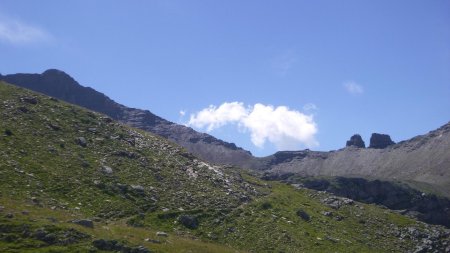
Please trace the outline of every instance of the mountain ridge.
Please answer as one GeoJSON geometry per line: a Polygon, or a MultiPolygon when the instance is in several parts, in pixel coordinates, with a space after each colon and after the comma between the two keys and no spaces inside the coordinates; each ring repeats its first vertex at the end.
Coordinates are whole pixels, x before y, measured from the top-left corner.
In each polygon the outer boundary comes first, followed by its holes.
{"type": "Polygon", "coordinates": [[[200,133],[190,128],[170,122],[146,110],[130,108],[115,102],[102,93],[98,92],[91,88],[81,86],[71,77],[62,71],[56,70],[48,70],[40,74],[15,74],[0,76],[0,78],[11,83],[59,98],[66,101],[83,106],[90,109],[104,113],[126,124],[151,132],[169,139],[184,147],[190,152],[209,162],[219,164],[229,164],[280,177],[294,173],[301,176],[337,176],[374,178],[388,181],[399,180],[408,182],[414,187],[423,191],[430,187],[435,192],[450,198],[450,153],[445,151],[450,149],[450,122],[444,125],[438,129],[398,143],[387,146],[381,149],[348,147],[334,151],[312,151],[308,150],[292,151],[281,151],[266,157],[254,157],[250,152],[238,147],[234,144],[223,141],[205,133],[200,133]]]}
{"type": "Polygon", "coordinates": [[[208,134],[195,131],[191,128],[168,121],[150,112],[151,111],[127,107],[114,101],[102,93],[91,88],[80,85],[76,80],[66,73],[60,70],[54,69],[49,69],[40,74],[26,74],[22,73],[7,75],[0,75],[0,79],[13,84],[26,88],[99,112],[106,114],[114,119],[130,125],[159,135],[174,141],[188,149],[190,152],[204,159],[214,163],[226,163],[237,164],[239,160],[251,159],[251,153],[237,146],[233,143],[226,142],[216,138],[208,134]]]}

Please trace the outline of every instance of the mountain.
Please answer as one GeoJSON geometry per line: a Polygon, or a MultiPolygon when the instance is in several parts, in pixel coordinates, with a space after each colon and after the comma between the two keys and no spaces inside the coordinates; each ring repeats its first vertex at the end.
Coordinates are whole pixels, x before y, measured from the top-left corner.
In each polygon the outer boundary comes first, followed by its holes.
{"type": "Polygon", "coordinates": [[[145,130],[169,139],[179,144],[184,147],[190,152],[204,159],[213,163],[224,164],[240,164],[240,161],[245,161],[252,158],[251,153],[236,146],[235,144],[226,142],[204,133],[200,133],[188,127],[170,122],[146,110],[130,108],[115,102],[103,94],[89,87],[82,86],[70,76],[61,70],[51,69],[39,74],[24,74],[0,75],[0,79],[13,84],[35,91],[105,114],[116,120],[137,128],[145,130]]]}
{"type": "Polygon", "coordinates": [[[417,137],[395,144],[390,144],[383,148],[359,148],[352,145],[340,150],[328,152],[302,151],[285,151],[260,159],[259,164],[255,167],[263,171],[263,179],[280,180],[293,184],[300,184],[311,189],[324,190],[337,195],[368,203],[379,204],[412,216],[428,223],[450,226],[450,122],[438,129],[417,137]]]}
{"type": "Polygon", "coordinates": [[[281,151],[269,156],[260,158],[252,156],[250,152],[238,147],[234,144],[225,142],[205,133],[200,133],[190,128],[167,121],[146,110],[130,108],[115,102],[103,94],[91,88],[82,86],[66,73],[58,70],[48,70],[40,74],[15,74],[0,76],[2,80],[105,114],[116,120],[134,127],[145,130],[171,140],[187,149],[191,153],[211,163],[220,164],[227,164],[249,169],[266,179],[279,180],[294,184],[299,184],[318,190],[325,190],[335,194],[368,203],[380,204],[395,210],[402,209],[407,213],[425,222],[450,226],[450,163],[450,123],[426,134],[395,144],[388,135],[375,133],[371,136],[369,148],[364,148],[365,144],[359,135],[352,136],[343,149],[327,152],[305,150],[297,151],[281,151]]]}
{"type": "Polygon", "coordinates": [[[133,252],[137,253],[160,252],[410,252],[450,252],[450,231],[438,226],[428,225],[374,205],[368,205],[325,193],[275,182],[265,182],[233,167],[212,165],[193,156],[178,145],[150,133],[121,124],[104,115],[11,85],[0,82],[0,220],[0,252],[133,252]]]}
{"type": "Polygon", "coordinates": [[[374,148],[359,148],[352,146],[336,151],[326,152],[304,151],[280,152],[262,159],[258,168],[269,174],[283,175],[289,173],[299,174],[305,176],[318,176],[322,175],[333,176],[376,178],[391,181],[403,181],[426,191],[431,190],[447,197],[450,196],[450,123],[448,123],[438,129],[402,142],[388,146],[382,149],[374,148]]]}

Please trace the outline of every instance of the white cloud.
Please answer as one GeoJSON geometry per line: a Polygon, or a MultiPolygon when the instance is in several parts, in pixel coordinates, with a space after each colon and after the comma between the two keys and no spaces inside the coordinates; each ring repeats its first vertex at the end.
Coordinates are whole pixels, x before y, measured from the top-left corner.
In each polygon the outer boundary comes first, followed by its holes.
{"type": "Polygon", "coordinates": [[[187,111],[181,110],[179,112],[180,116],[183,116],[181,117],[185,116],[186,112],[187,111]]]}
{"type": "Polygon", "coordinates": [[[211,131],[216,128],[220,127],[228,123],[235,122],[239,121],[247,115],[247,111],[244,107],[242,103],[237,102],[233,102],[229,103],[226,102],[218,107],[212,105],[191,116],[188,124],[196,127],[201,128],[207,127],[207,131],[211,131]]]}
{"type": "Polygon", "coordinates": [[[319,145],[315,138],[317,131],[317,127],[312,115],[307,115],[295,110],[291,110],[285,106],[274,107],[270,105],[265,105],[258,103],[253,106],[245,107],[243,103],[239,102],[234,102],[228,103],[226,102],[218,107],[212,105],[190,116],[190,119],[187,125],[196,127],[201,129],[205,128],[210,131],[230,123],[234,123],[240,128],[250,132],[251,140],[256,147],[263,148],[267,141],[274,144],[278,150],[296,149],[303,145],[307,147],[313,147],[319,145]]]}
{"type": "Polygon", "coordinates": [[[44,30],[36,26],[29,25],[17,20],[12,19],[1,16],[0,19],[0,41],[1,41],[13,44],[26,44],[38,42],[48,41],[52,36],[44,30]]]}
{"type": "Polygon", "coordinates": [[[348,82],[344,82],[343,86],[350,94],[354,95],[358,95],[364,93],[363,87],[355,82],[353,81],[346,81],[348,82]]]}

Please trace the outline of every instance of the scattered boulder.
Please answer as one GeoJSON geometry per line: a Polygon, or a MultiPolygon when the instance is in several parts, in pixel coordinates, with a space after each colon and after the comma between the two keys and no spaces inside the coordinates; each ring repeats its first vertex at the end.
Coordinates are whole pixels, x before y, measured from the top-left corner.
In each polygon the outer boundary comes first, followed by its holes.
{"type": "Polygon", "coordinates": [[[158,231],[157,233],[156,231],[156,235],[159,236],[164,237],[168,237],[168,234],[165,232],[158,231]]]}
{"type": "Polygon", "coordinates": [[[343,206],[346,205],[351,205],[355,202],[352,200],[347,198],[331,196],[332,197],[328,197],[322,200],[321,202],[329,206],[334,209],[338,209],[343,206]]]}
{"type": "Polygon", "coordinates": [[[38,99],[35,97],[23,97],[19,99],[22,100],[20,101],[31,104],[36,104],[38,103],[38,99]]]}
{"type": "Polygon", "coordinates": [[[99,240],[95,240],[92,242],[95,248],[96,247],[98,249],[107,251],[111,251],[118,250],[119,246],[121,249],[122,245],[117,241],[115,240],[111,240],[97,239],[99,240]]]}
{"type": "Polygon", "coordinates": [[[116,240],[111,240],[97,239],[99,240],[94,240],[92,243],[94,247],[100,250],[105,251],[123,252],[138,253],[150,253],[151,251],[143,246],[139,246],[134,248],[124,245],[116,240]]]}
{"type": "Polygon", "coordinates": [[[102,166],[101,171],[106,174],[111,174],[113,173],[113,169],[111,167],[107,166],[102,166]]]}
{"type": "Polygon", "coordinates": [[[190,229],[196,229],[198,227],[199,223],[197,217],[188,215],[181,215],[178,220],[181,224],[190,229]]]}
{"type": "Polygon", "coordinates": [[[119,150],[121,151],[114,152],[113,155],[122,157],[126,157],[132,159],[136,158],[139,156],[136,153],[124,150],[119,150]]]}
{"type": "Polygon", "coordinates": [[[161,244],[161,242],[162,241],[149,238],[147,238],[143,241],[157,244],[161,244]]]}
{"type": "Polygon", "coordinates": [[[92,220],[86,219],[76,219],[78,220],[74,220],[71,222],[85,227],[92,228],[94,227],[94,224],[92,220]]]}
{"type": "Polygon", "coordinates": [[[140,191],[144,191],[144,187],[140,185],[131,185],[131,187],[133,190],[140,191]]]}
{"type": "Polygon", "coordinates": [[[4,133],[6,136],[10,136],[14,134],[13,133],[10,129],[6,129],[4,132],[4,133]]]}
{"type": "Polygon", "coordinates": [[[383,134],[373,133],[370,139],[370,144],[369,148],[382,149],[387,147],[388,146],[395,144],[396,143],[392,141],[389,135],[383,134]]]}
{"type": "Polygon", "coordinates": [[[298,209],[300,210],[297,210],[296,214],[302,219],[305,221],[310,221],[311,218],[307,212],[302,209],[298,209]]]}
{"type": "Polygon", "coordinates": [[[52,130],[59,131],[61,128],[59,125],[53,122],[49,123],[48,125],[52,130]]]}
{"type": "Polygon", "coordinates": [[[85,138],[83,137],[77,137],[75,141],[76,143],[77,144],[83,147],[86,147],[87,146],[87,142],[85,138]]]}
{"type": "Polygon", "coordinates": [[[266,201],[261,204],[261,208],[265,210],[270,209],[272,208],[272,204],[269,202],[266,201]]]}
{"type": "Polygon", "coordinates": [[[360,148],[365,148],[365,144],[362,138],[359,134],[354,134],[356,135],[351,136],[350,141],[349,139],[346,143],[346,147],[352,146],[360,148]]]}
{"type": "Polygon", "coordinates": [[[54,244],[57,239],[57,238],[54,234],[50,233],[44,229],[39,229],[34,232],[33,237],[37,239],[38,240],[45,242],[49,244],[54,244]]]}
{"type": "Polygon", "coordinates": [[[322,211],[321,214],[325,216],[330,217],[334,214],[333,213],[328,211],[322,211]]]}
{"type": "Polygon", "coordinates": [[[24,106],[20,106],[19,108],[18,106],[18,110],[24,113],[28,113],[29,111],[29,109],[28,108],[24,106]]]}

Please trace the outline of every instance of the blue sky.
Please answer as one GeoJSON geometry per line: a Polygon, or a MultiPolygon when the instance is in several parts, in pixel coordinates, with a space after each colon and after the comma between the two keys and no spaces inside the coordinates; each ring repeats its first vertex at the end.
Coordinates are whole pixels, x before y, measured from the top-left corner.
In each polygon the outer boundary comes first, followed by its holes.
{"type": "Polygon", "coordinates": [[[96,89],[125,105],[145,109],[174,122],[186,124],[241,146],[259,156],[267,155],[279,149],[300,149],[329,150],[341,148],[352,134],[361,133],[367,145],[372,132],[389,133],[394,141],[400,141],[432,130],[450,121],[450,1],[425,1],[176,1],[172,0],[150,1],[41,1],[2,0],[0,6],[0,73],[40,73],[49,68],[58,68],[68,73],[82,84],[96,89]]]}

